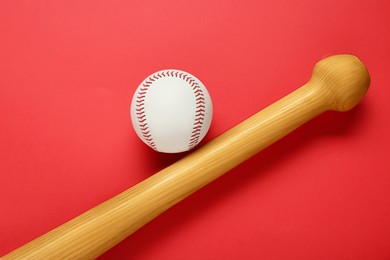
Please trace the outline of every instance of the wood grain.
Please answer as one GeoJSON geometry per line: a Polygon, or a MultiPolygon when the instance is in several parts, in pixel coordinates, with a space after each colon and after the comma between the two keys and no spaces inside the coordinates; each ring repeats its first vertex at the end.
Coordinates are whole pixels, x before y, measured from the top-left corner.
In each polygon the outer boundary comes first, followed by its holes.
{"type": "Polygon", "coordinates": [[[370,77],[364,65],[355,56],[344,54],[326,58],[317,63],[313,71],[311,79],[305,85],[249,118],[184,158],[133,187],[64,224],[6,255],[1,259],[94,259],[124,239],[164,211],[244,161],[289,133],[306,122],[327,110],[347,111],[355,106],[360,101],[367,91],[370,83],[370,77]]]}

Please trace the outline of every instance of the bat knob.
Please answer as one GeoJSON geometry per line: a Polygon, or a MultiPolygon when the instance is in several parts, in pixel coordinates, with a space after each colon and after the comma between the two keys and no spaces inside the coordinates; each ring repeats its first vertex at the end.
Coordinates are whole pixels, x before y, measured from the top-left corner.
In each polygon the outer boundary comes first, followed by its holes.
{"type": "Polygon", "coordinates": [[[327,99],[327,104],[330,105],[330,109],[338,111],[348,111],[358,104],[367,91],[370,84],[370,76],[365,66],[356,56],[347,54],[337,55],[331,56],[319,61],[314,67],[311,79],[315,86],[320,86],[322,96],[327,99]]]}

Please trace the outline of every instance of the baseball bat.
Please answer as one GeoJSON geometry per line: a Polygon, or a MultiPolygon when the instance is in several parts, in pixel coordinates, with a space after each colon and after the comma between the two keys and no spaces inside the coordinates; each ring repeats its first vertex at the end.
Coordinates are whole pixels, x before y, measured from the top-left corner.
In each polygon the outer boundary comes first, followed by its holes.
{"type": "Polygon", "coordinates": [[[345,54],[327,57],[315,65],[309,81],[298,89],[242,122],[218,137],[214,139],[182,159],[129,189],[93,208],[70,221],[54,229],[6,255],[1,259],[93,259],[105,252],[160,214],[183,199],[241,163],[311,119],[328,110],[345,111],[349,110],[358,104],[368,89],[370,82],[369,74],[362,62],[356,56],[345,54]]]}

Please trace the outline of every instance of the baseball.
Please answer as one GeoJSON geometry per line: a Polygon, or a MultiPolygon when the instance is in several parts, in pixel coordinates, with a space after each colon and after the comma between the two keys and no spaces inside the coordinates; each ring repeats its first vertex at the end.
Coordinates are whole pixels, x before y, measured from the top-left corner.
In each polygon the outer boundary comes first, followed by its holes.
{"type": "Polygon", "coordinates": [[[212,103],[209,93],[206,88],[200,80],[189,73],[180,70],[171,69],[159,71],[149,76],[139,85],[134,94],[131,105],[131,119],[134,129],[141,140],[153,149],[160,152],[171,153],[176,153],[190,150],[196,146],[204,137],[208,131],[211,123],[213,110],[212,103]]]}

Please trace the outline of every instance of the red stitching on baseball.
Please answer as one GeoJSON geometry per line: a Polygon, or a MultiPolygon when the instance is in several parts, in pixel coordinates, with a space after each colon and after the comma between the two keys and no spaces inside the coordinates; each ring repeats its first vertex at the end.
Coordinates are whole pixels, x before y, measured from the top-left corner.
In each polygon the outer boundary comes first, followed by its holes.
{"type": "Polygon", "coordinates": [[[148,144],[151,147],[155,150],[157,150],[157,148],[155,142],[153,142],[153,139],[150,132],[146,117],[144,104],[145,106],[145,100],[147,92],[151,85],[155,80],[151,77],[149,77],[147,81],[146,79],[142,84],[139,90],[136,100],[136,112],[138,124],[142,135],[144,139],[148,144]]]}
{"type": "Polygon", "coordinates": [[[200,87],[198,83],[191,78],[191,85],[193,89],[196,99],[196,110],[195,121],[193,127],[192,135],[190,140],[189,147],[191,149],[198,144],[200,138],[201,130],[203,126],[204,117],[205,109],[205,101],[204,94],[201,87],[200,87]]]}

